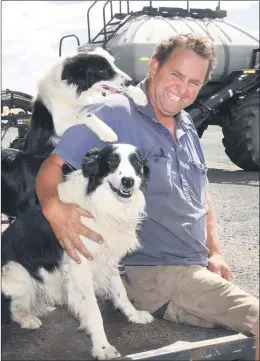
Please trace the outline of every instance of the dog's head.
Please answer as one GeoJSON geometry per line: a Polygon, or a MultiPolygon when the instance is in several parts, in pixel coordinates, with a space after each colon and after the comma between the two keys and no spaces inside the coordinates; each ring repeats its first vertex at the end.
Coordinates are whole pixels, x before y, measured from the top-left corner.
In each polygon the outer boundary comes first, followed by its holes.
{"type": "Polygon", "coordinates": [[[83,174],[88,180],[87,193],[89,194],[93,192],[101,185],[106,186],[119,200],[131,200],[131,197],[137,192],[145,189],[149,175],[149,168],[147,164],[147,161],[142,152],[132,145],[126,144],[116,144],[107,146],[101,149],[93,149],[87,152],[84,158],[83,165],[83,174]]]}
{"type": "Polygon", "coordinates": [[[131,84],[131,78],[114,65],[114,57],[102,48],[97,48],[92,50],[84,52],[81,52],[71,57],[64,58],[63,67],[61,74],[61,80],[63,81],[68,85],[73,85],[76,89],[77,96],[80,96],[84,92],[91,88],[97,92],[104,96],[111,92],[114,93],[116,92],[121,93],[131,84]]]}

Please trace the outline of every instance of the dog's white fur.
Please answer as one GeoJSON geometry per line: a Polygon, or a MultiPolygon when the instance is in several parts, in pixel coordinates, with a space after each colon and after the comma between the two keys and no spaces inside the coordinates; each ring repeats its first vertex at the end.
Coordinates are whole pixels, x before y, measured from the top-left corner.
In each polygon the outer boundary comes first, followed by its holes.
{"type": "Polygon", "coordinates": [[[77,264],[65,253],[60,267],[50,274],[44,269],[39,270],[43,278],[43,283],[38,282],[30,276],[26,269],[18,263],[10,262],[3,267],[2,274],[2,292],[12,297],[11,309],[13,320],[17,321],[24,328],[39,328],[42,323],[38,317],[50,310],[56,305],[67,304],[69,308],[79,319],[81,328],[85,330],[91,335],[93,346],[93,355],[99,359],[105,359],[119,356],[118,351],[108,343],[104,330],[102,317],[96,299],[96,294],[111,298],[116,308],[120,309],[130,322],[139,323],[147,323],[153,320],[151,314],[145,311],[137,311],[129,300],[119,274],[118,267],[120,260],[126,253],[134,251],[140,246],[136,232],[145,215],[145,199],[140,187],[141,179],[136,174],[129,160],[129,154],[135,149],[132,145],[120,144],[118,148],[120,152],[121,160],[120,164],[116,171],[105,178],[103,183],[91,195],[86,195],[86,190],[88,179],[84,177],[81,170],[76,171],[67,176],[67,180],[58,186],[59,198],[66,203],[75,203],[92,213],[93,218],[81,217],[81,222],[102,236],[105,241],[101,244],[94,242],[83,236],[80,236],[86,247],[90,250],[94,257],[91,262],[79,253],[81,264],[77,264]],[[114,193],[111,189],[108,182],[112,183],[114,187],[119,188],[122,176],[134,178],[135,182],[132,196],[128,199],[123,199],[114,193]]]}
{"type": "MultiPolygon", "coordinates": [[[[86,106],[95,103],[103,103],[105,99],[102,95],[105,91],[98,82],[88,90],[83,92],[77,98],[76,89],[73,85],[67,85],[66,82],[61,80],[61,75],[63,70],[63,66],[65,58],[60,58],[43,76],[38,79],[38,96],[42,101],[52,115],[57,136],[52,139],[54,144],[57,142],[67,129],[74,125],[80,124],[84,124],[92,130],[102,141],[109,142],[117,142],[117,136],[114,131],[96,116],[83,108],[86,106]]],[[[104,81],[102,83],[124,92],[138,105],[144,106],[147,102],[146,96],[140,88],[132,86],[126,87],[122,87],[122,81],[132,79],[115,65],[113,56],[100,47],[88,51],[89,54],[98,54],[106,59],[117,74],[112,82],[104,81]]]]}

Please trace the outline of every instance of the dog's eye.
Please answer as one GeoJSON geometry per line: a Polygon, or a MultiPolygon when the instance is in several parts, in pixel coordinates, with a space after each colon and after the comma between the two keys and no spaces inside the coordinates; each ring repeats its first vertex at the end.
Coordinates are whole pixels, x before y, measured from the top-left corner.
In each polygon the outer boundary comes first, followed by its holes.
{"type": "Polygon", "coordinates": [[[116,159],[112,159],[114,160],[110,160],[109,159],[108,164],[110,167],[114,167],[117,166],[118,162],[116,159]]]}
{"type": "Polygon", "coordinates": [[[142,162],[141,161],[137,156],[133,156],[132,158],[132,162],[135,166],[136,165],[142,166],[142,162]]]}

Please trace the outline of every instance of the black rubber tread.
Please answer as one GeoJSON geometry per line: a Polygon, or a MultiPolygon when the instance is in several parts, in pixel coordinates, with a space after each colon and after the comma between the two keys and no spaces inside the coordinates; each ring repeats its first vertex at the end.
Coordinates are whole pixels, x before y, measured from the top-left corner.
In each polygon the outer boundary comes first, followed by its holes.
{"type": "Polygon", "coordinates": [[[223,124],[222,129],[224,137],[222,141],[225,148],[225,152],[233,163],[244,170],[249,171],[257,171],[260,169],[259,150],[259,91],[246,96],[245,98],[239,99],[237,103],[231,106],[223,124]]]}
{"type": "Polygon", "coordinates": [[[26,136],[24,137],[17,137],[9,144],[9,148],[11,148],[19,150],[23,150],[24,145],[26,140],[26,136]]]}

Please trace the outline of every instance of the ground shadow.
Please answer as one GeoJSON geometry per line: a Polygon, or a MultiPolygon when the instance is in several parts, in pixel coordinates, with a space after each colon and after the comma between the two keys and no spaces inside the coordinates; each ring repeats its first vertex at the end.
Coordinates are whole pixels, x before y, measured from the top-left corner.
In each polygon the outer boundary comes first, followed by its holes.
{"type": "Polygon", "coordinates": [[[259,187],[259,172],[249,172],[242,170],[227,170],[221,169],[209,168],[208,171],[208,178],[210,183],[226,184],[245,185],[255,187],[259,187]]]}

